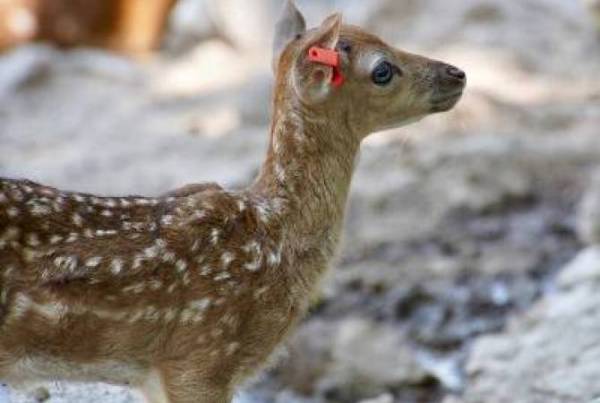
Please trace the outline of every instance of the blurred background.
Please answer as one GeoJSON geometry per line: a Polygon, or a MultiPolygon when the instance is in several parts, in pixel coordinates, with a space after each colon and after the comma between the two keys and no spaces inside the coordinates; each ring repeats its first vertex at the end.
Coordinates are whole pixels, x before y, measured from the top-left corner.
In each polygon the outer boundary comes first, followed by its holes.
{"type": "MultiPolygon", "coordinates": [[[[316,305],[289,342],[278,366],[248,384],[236,399],[236,403],[554,403],[588,403],[600,398],[600,248],[600,179],[600,0],[297,0],[312,27],[334,10],[343,11],[346,21],[363,26],[401,48],[453,63],[467,71],[470,86],[457,109],[403,129],[373,136],[365,143],[353,186],[342,254],[316,305]]],[[[257,172],[266,150],[272,78],[270,71],[271,32],[281,0],[0,0],[0,176],[24,177],[60,188],[104,194],[158,194],[190,182],[215,180],[234,188],[248,184],[257,172]]],[[[10,392],[9,402],[140,402],[129,390],[99,385],[52,384],[33,393],[10,392]]]]}

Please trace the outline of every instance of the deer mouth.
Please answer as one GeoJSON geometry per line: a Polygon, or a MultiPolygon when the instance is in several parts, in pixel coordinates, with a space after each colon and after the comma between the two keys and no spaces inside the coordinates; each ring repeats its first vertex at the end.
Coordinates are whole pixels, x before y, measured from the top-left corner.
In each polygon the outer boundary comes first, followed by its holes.
{"type": "Polygon", "coordinates": [[[461,98],[463,94],[463,89],[461,89],[453,92],[449,94],[445,93],[443,94],[435,94],[431,99],[431,109],[430,109],[432,113],[439,112],[444,112],[449,110],[453,108],[458,102],[461,98]]]}

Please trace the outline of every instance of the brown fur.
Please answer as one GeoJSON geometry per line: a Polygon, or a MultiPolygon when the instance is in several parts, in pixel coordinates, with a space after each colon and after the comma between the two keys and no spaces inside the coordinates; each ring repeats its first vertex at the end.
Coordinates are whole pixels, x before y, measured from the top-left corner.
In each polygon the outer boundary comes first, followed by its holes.
{"type": "MultiPolygon", "coordinates": [[[[255,183],[243,191],[228,191],[214,184],[192,185],[158,198],[130,197],[103,197],[65,192],[26,181],[0,180],[0,378],[10,381],[45,379],[100,381],[137,386],[145,390],[150,401],[175,403],[230,402],[234,387],[261,367],[306,311],[309,301],[338,246],[355,159],[361,140],[375,129],[399,125],[437,111],[450,109],[458,100],[465,81],[450,83],[439,71],[441,63],[394,50],[375,37],[355,27],[343,26],[337,14],[312,31],[283,32],[287,40],[275,64],[277,73],[271,140],[265,163],[255,183]],[[305,52],[312,44],[332,48],[344,42],[352,46],[343,51],[343,69],[348,81],[339,89],[330,86],[331,68],[306,62],[305,52]],[[370,82],[369,62],[383,55],[399,65],[404,73],[384,89],[370,82]]],[[[283,18],[296,18],[296,27],[304,28],[296,9],[289,2],[283,18]]]]}

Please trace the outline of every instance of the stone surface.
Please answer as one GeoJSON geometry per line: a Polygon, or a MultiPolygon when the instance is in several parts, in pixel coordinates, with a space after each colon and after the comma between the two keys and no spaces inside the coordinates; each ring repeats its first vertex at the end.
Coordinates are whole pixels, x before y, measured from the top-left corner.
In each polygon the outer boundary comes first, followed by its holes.
{"type": "Polygon", "coordinates": [[[577,225],[578,233],[581,239],[589,244],[600,244],[600,170],[593,174],[589,185],[586,191],[579,206],[577,214],[577,225]]]}
{"type": "Polygon", "coordinates": [[[333,365],[321,383],[320,388],[325,388],[330,393],[342,395],[344,400],[359,399],[361,394],[368,396],[383,392],[386,387],[390,388],[404,385],[419,384],[427,378],[428,374],[417,360],[414,352],[398,329],[387,325],[377,324],[371,321],[356,318],[344,321],[338,324],[338,328],[333,347],[332,356],[333,365]]]}
{"type": "Polygon", "coordinates": [[[600,397],[600,386],[597,381],[600,376],[600,368],[597,363],[600,358],[600,350],[597,341],[600,330],[600,254],[597,249],[589,249],[582,252],[562,271],[559,282],[564,287],[540,301],[531,311],[513,321],[505,333],[497,335],[484,337],[475,343],[467,368],[470,381],[462,399],[450,398],[446,402],[483,403],[499,403],[509,401],[516,403],[559,403],[590,402],[600,397]]]}

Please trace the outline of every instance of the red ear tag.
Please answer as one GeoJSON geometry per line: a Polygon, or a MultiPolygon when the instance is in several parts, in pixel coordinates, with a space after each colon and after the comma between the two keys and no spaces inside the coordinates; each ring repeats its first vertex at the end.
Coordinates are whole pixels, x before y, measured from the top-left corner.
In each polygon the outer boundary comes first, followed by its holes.
{"type": "Polygon", "coordinates": [[[308,57],[309,61],[322,64],[333,68],[332,86],[336,87],[340,87],[345,82],[345,78],[342,73],[339,67],[340,63],[340,59],[339,54],[337,51],[321,48],[315,46],[310,48],[308,57]]]}

